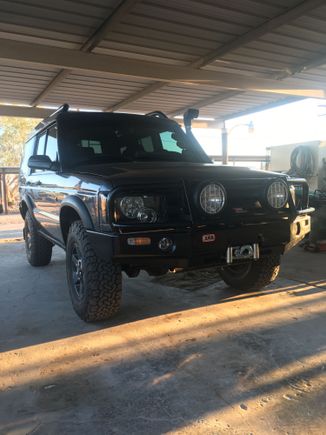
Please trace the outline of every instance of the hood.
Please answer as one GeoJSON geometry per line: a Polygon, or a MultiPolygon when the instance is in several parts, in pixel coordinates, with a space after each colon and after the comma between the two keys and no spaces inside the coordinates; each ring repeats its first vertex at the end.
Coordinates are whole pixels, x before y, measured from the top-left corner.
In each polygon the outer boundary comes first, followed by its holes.
{"type": "Polygon", "coordinates": [[[286,175],[267,171],[255,170],[245,167],[235,167],[210,164],[206,164],[171,162],[124,162],[117,163],[90,165],[82,165],[75,171],[81,174],[89,175],[102,178],[111,184],[115,187],[131,184],[141,184],[166,182],[173,183],[181,180],[194,182],[214,179],[217,181],[229,180],[234,179],[238,180],[245,179],[267,179],[279,177],[286,177],[286,175]]]}

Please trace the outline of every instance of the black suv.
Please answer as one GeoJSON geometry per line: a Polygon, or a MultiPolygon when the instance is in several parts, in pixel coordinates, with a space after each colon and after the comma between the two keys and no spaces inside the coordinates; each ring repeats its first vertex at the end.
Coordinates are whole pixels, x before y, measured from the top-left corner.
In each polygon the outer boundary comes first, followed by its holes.
{"type": "Polygon", "coordinates": [[[118,311],[122,287],[121,272],[134,278],[142,268],[152,275],[160,275],[168,272],[215,265],[224,281],[238,290],[259,290],[274,280],[278,273],[281,255],[300,241],[310,230],[310,215],[313,209],[308,208],[308,187],[304,179],[293,179],[283,174],[253,170],[245,168],[214,165],[192,135],[188,116],[186,133],[173,121],[160,112],[143,115],[104,113],[68,112],[68,105],[63,107],[41,123],[26,144],[20,172],[20,211],[25,222],[24,235],[28,260],[32,266],[44,266],[50,262],[53,244],[66,250],[67,279],[73,306],[78,315],[86,321],[96,321],[108,318],[118,311]]]}

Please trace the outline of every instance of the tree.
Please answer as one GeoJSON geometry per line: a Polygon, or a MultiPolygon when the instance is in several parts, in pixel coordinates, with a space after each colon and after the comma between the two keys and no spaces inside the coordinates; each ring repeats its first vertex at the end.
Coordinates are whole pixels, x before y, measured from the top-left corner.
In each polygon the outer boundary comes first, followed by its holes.
{"type": "Polygon", "coordinates": [[[0,166],[19,166],[22,154],[24,144],[34,128],[39,122],[39,120],[34,118],[8,117],[0,117],[0,166]]]}

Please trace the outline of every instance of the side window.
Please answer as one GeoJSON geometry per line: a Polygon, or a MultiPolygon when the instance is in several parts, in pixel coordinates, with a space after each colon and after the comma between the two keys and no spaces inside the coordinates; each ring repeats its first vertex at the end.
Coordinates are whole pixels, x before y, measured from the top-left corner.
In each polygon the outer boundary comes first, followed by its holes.
{"type": "Polygon", "coordinates": [[[46,149],[45,154],[50,158],[52,162],[54,162],[58,160],[58,154],[57,133],[57,128],[56,126],[52,126],[48,131],[47,139],[46,144],[46,149]]]}
{"type": "Polygon", "coordinates": [[[45,151],[46,139],[46,131],[39,136],[38,140],[37,149],[35,154],[38,155],[44,155],[45,151]]]}
{"type": "Polygon", "coordinates": [[[28,162],[29,158],[33,155],[35,142],[35,137],[32,138],[26,142],[24,149],[24,151],[21,163],[21,173],[25,175],[25,176],[29,175],[30,171],[30,169],[28,166],[28,162]]]}
{"type": "Polygon", "coordinates": [[[160,133],[160,137],[163,150],[167,151],[172,152],[182,153],[182,149],[178,144],[178,143],[173,137],[173,133],[169,131],[165,131],[160,133]]]}
{"type": "Polygon", "coordinates": [[[81,147],[84,148],[89,148],[93,149],[95,155],[96,154],[103,154],[103,151],[101,142],[97,140],[86,139],[82,139],[81,142],[81,147]]]}
{"type": "MultiPolygon", "coordinates": [[[[44,155],[45,151],[46,141],[46,132],[45,130],[38,138],[38,140],[35,152],[34,151],[34,155],[44,155]]],[[[33,169],[31,172],[31,174],[40,173],[40,172],[44,172],[44,170],[38,169],[33,169]]]]}
{"type": "Polygon", "coordinates": [[[151,136],[149,136],[147,137],[141,138],[140,141],[142,145],[145,152],[150,152],[148,153],[154,152],[154,146],[153,141],[151,136]]]}

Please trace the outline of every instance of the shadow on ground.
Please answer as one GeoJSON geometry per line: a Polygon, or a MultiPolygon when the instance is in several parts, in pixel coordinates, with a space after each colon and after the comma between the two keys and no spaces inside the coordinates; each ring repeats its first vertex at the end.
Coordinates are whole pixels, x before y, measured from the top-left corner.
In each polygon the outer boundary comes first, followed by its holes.
{"type": "Polygon", "coordinates": [[[0,345],[1,389],[0,433],[22,432],[35,434],[80,433],[112,434],[129,433],[141,434],[182,433],[286,433],[290,434],[321,433],[325,427],[326,395],[325,391],[326,309],[325,280],[306,275],[307,281],[316,281],[315,285],[281,279],[261,293],[237,294],[218,282],[191,289],[170,286],[144,275],[134,280],[125,279],[125,292],[121,313],[109,322],[98,325],[86,325],[74,315],[69,301],[64,276],[64,257],[56,250],[53,264],[45,268],[34,269],[25,264],[22,244],[0,245],[1,306],[5,307],[1,315],[0,345]]]}
{"type": "Polygon", "coordinates": [[[113,319],[95,324],[86,324],[75,315],[69,297],[66,281],[64,252],[57,247],[54,251],[53,260],[49,266],[37,268],[30,267],[25,258],[23,243],[0,244],[0,270],[1,284],[0,303],[7,308],[2,314],[2,327],[0,331],[0,352],[76,335],[166,314],[212,305],[226,303],[234,299],[241,300],[251,298],[256,300],[270,294],[284,292],[291,292],[295,295],[323,292],[326,287],[326,282],[321,280],[312,287],[307,287],[306,283],[294,282],[281,288],[277,282],[260,292],[240,293],[226,286],[213,268],[197,272],[191,272],[158,277],[149,277],[144,271],[139,277],[130,279],[124,275],[123,284],[124,289],[121,310],[113,319]]]}

